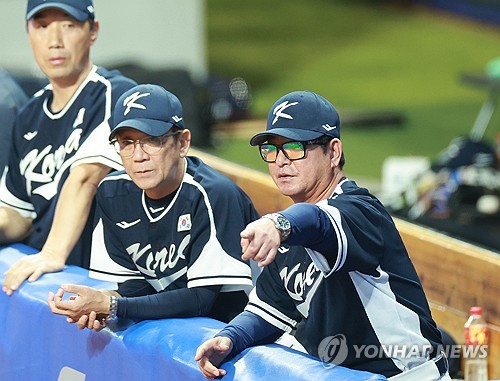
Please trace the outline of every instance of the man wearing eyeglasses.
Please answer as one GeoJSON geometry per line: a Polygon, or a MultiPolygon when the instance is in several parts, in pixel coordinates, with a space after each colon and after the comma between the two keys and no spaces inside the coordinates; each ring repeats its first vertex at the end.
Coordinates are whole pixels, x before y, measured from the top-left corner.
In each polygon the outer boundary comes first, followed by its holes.
{"type": "Polygon", "coordinates": [[[117,291],[98,290],[79,285],[63,285],[55,294],[49,293],[49,306],[54,313],[68,316],[70,322],[77,322],[78,327],[99,330],[111,320],[125,318],[138,320],[177,317],[208,316],[226,322],[243,310],[253,283],[248,261],[242,260],[239,233],[249,223],[259,217],[247,195],[231,180],[216,171],[195,157],[187,156],[190,145],[191,133],[185,127],[181,103],[175,95],[156,85],[138,85],[127,92],[118,100],[113,116],[113,128],[110,137],[111,143],[121,156],[125,170],[108,175],[100,184],[97,193],[97,208],[90,269],[91,277],[118,282],[117,291]],[[62,300],[64,293],[75,294],[68,301],[62,300]]]}
{"type": "Polygon", "coordinates": [[[432,316],[418,277],[390,215],[376,198],[347,177],[343,169],[345,161],[340,133],[340,119],[334,106],[320,95],[307,91],[297,91],[285,95],[275,102],[268,115],[266,131],[256,134],[250,144],[259,146],[261,157],[268,163],[271,176],[281,192],[293,200],[294,204],[285,210],[265,216],[249,224],[241,233],[242,259],[254,259],[264,268],[250,297],[247,307],[220,332],[198,348],[195,358],[206,377],[217,377],[227,373],[219,364],[250,346],[272,342],[284,332],[293,334],[304,351],[328,363],[384,375],[399,380],[449,380],[446,358],[441,352],[441,337],[432,316]]]}

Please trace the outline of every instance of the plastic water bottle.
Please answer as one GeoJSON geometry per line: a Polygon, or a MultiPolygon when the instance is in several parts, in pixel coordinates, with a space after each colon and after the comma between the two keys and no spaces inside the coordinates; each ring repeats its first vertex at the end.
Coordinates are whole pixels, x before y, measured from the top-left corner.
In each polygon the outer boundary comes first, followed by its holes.
{"type": "Polygon", "coordinates": [[[470,315],[464,326],[465,330],[465,342],[466,346],[464,350],[465,367],[464,374],[465,381],[488,381],[488,363],[487,354],[488,328],[487,324],[482,315],[482,308],[478,306],[470,307],[470,315]]]}

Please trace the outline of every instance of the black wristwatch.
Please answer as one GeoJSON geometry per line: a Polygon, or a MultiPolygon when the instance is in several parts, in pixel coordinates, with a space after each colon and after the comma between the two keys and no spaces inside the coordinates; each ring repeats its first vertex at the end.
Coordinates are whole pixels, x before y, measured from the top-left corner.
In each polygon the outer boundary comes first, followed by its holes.
{"type": "Polygon", "coordinates": [[[276,228],[280,233],[281,238],[281,242],[284,242],[289,236],[291,232],[291,225],[288,219],[282,215],[278,213],[270,213],[272,214],[267,214],[262,217],[262,218],[266,218],[271,219],[274,223],[276,228]]]}

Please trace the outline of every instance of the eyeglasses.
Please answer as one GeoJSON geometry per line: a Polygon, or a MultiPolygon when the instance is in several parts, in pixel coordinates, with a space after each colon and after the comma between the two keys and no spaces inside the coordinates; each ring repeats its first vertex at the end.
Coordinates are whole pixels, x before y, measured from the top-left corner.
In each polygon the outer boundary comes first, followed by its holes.
{"type": "Polygon", "coordinates": [[[110,142],[114,147],[117,153],[124,157],[129,157],[133,156],[135,149],[136,145],[139,144],[142,150],[149,155],[153,155],[158,154],[164,145],[168,137],[178,134],[181,130],[155,137],[156,136],[150,136],[140,139],[135,140],[129,139],[120,139],[119,137],[112,140],[110,142]]]}
{"type": "Polygon", "coordinates": [[[263,144],[259,145],[260,154],[262,158],[265,162],[272,163],[276,161],[279,151],[283,152],[284,156],[288,159],[292,161],[301,159],[305,157],[306,151],[306,147],[312,145],[323,145],[327,144],[331,140],[325,141],[314,140],[316,141],[309,141],[305,142],[295,141],[287,142],[281,145],[275,144],[263,144]]]}

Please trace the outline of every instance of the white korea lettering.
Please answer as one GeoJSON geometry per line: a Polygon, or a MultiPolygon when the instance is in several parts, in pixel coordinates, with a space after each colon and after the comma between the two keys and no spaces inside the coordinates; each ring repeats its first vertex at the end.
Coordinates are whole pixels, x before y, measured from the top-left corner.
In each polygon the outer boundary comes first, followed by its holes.
{"type": "Polygon", "coordinates": [[[166,270],[175,268],[180,260],[185,260],[186,258],[183,252],[190,239],[190,235],[187,235],[180,244],[178,250],[175,244],[171,244],[169,248],[163,248],[160,250],[155,252],[151,251],[151,245],[149,244],[141,249],[139,243],[132,244],[127,248],[127,252],[131,255],[132,259],[138,268],[143,272],[153,277],[158,266],[162,274],[166,270]],[[145,262],[139,260],[146,254],[145,265],[143,268],[140,264],[145,262]]]}
{"type": "Polygon", "coordinates": [[[280,275],[289,294],[293,299],[298,301],[302,301],[305,299],[303,297],[308,287],[311,287],[315,280],[315,273],[319,272],[312,261],[305,272],[298,272],[300,265],[299,263],[289,271],[288,267],[283,268],[280,273],[280,275]]]}
{"type": "Polygon", "coordinates": [[[180,259],[185,259],[184,254],[176,251],[176,246],[173,244],[170,245],[170,250],[163,249],[159,252],[156,253],[155,258],[156,260],[155,265],[155,269],[159,264],[160,268],[160,271],[163,273],[167,268],[171,269],[175,267],[180,259]]]}
{"type": "Polygon", "coordinates": [[[65,162],[68,155],[78,150],[82,133],[82,129],[75,129],[68,138],[64,145],[59,146],[52,154],[52,145],[49,145],[40,151],[35,149],[27,153],[20,163],[20,168],[21,174],[26,178],[26,189],[30,195],[33,189],[33,183],[41,183],[46,184],[55,181],[55,177],[59,180],[61,176],[55,176],[57,171],[65,166],[65,162]]]}

